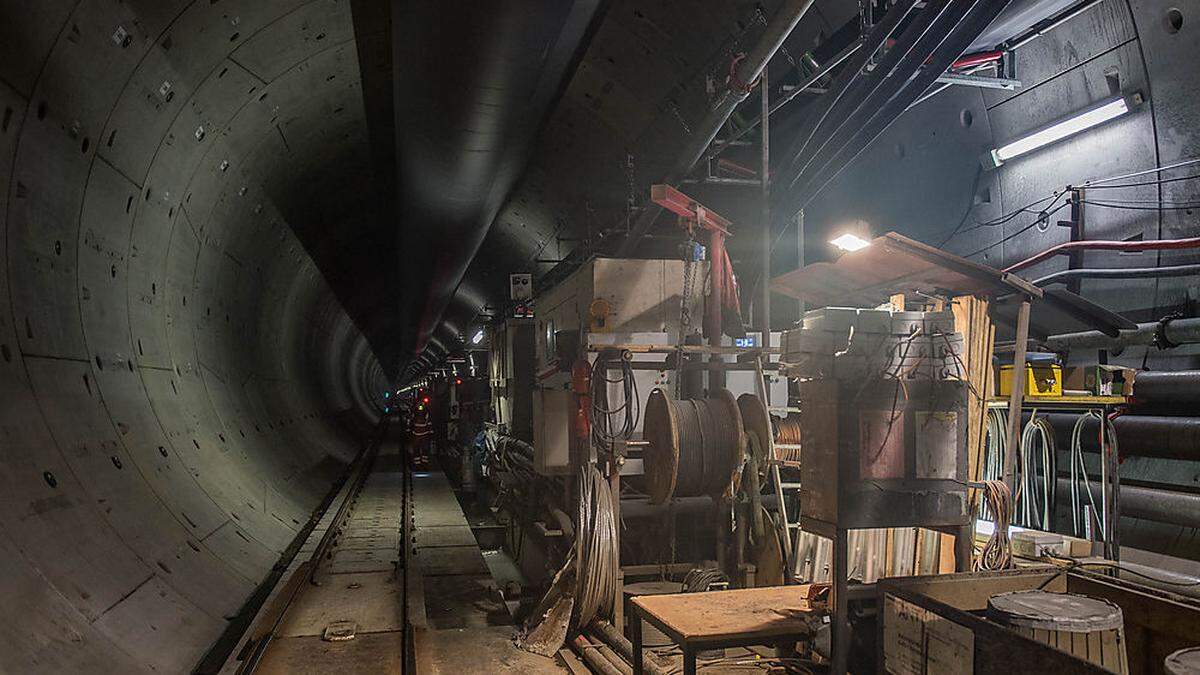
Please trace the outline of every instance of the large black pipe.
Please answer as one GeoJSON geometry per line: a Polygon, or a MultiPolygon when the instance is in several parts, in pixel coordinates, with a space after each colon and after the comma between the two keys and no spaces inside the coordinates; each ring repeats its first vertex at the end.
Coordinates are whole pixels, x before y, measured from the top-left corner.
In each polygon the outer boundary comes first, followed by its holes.
{"type": "MultiPolygon", "coordinates": [[[[1159,523],[1170,524],[1193,528],[1200,527],[1200,494],[1190,493],[1128,485],[1122,485],[1120,489],[1119,502],[1120,516],[1125,517],[1143,519],[1159,523]]],[[[1066,502],[1070,493],[1070,481],[1066,478],[1059,478],[1057,488],[1060,502],[1066,502]]],[[[1098,488],[1093,484],[1093,491],[1098,488]]]]}
{"type": "MultiPolygon", "coordinates": [[[[1182,417],[1139,415],[1123,415],[1112,420],[1116,433],[1119,453],[1124,456],[1200,461],[1200,417],[1182,417]]],[[[1056,445],[1061,449],[1069,449],[1073,428],[1080,415],[1069,413],[1052,413],[1044,415],[1054,429],[1056,445]]],[[[1083,423],[1081,443],[1084,452],[1099,452],[1098,419],[1090,418],[1083,423]]]]}
{"type": "Polygon", "coordinates": [[[1141,371],[1136,375],[1134,395],[1139,401],[1169,403],[1200,402],[1200,370],[1167,372],[1141,371]]]}

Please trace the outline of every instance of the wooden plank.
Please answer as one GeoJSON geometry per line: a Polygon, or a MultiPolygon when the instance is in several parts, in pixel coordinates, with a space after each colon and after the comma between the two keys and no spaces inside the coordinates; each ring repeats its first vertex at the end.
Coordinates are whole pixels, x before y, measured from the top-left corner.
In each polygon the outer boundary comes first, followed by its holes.
{"type": "Polygon", "coordinates": [[[807,630],[806,614],[817,611],[807,599],[813,585],[803,585],[742,589],[684,594],[641,596],[631,599],[646,619],[679,641],[696,640],[716,641],[732,639],[766,639],[802,633],[807,630]]]}

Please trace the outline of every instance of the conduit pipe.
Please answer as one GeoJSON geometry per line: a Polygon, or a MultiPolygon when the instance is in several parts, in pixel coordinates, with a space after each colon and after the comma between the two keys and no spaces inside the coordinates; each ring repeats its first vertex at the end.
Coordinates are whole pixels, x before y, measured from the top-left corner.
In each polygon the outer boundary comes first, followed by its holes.
{"type": "MultiPolygon", "coordinates": [[[[1136,415],[1121,415],[1110,420],[1116,433],[1119,451],[1122,456],[1195,461],[1200,460],[1200,417],[1187,417],[1136,415]]],[[[1071,413],[1051,413],[1043,415],[1054,429],[1056,446],[1063,448],[1070,447],[1071,432],[1079,416],[1071,413]]],[[[1081,432],[1082,440],[1081,447],[1086,452],[1099,452],[1098,433],[1098,421],[1094,417],[1085,421],[1081,432]]]]}
{"type": "MultiPolygon", "coordinates": [[[[1121,517],[1142,519],[1164,524],[1168,524],[1191,528],[1200,527],[1200,494],[1128,485],[1121,485],[1119,499],[1121,517]]],[[[1058,477],[1057,491],[1061,502],[1071,491],[1070,479],[1058,477]]]]}
{"type": "Polygon", "coordinates": [[[1039,341],[1042,346],[1051,351],[1064,352],[1074,349],[1118,349],[1128,346],[1155,344],[1157,334],[1166,339],[1166,344],[1177,345],[1200,343],[1200,318],[1183,318],[1160,322],[1139,323],[1135,329],[1122,330],[1115,338],[1100,331],[1091,331],[1054,335],[1039,341]]]}
{"type": "Polygon", "coordinates": [[[1173,403],[1183,403],[1200,402],[1200,370],[1191,370],[1187,371],[1139,371],[1136,376],[1134,394],[1136,399],[1140,402],[1173,403]]]}
{"type": "MultiPolygon", "coordinates": [[[[769,22],[761,37],[752,50],[738,62],[731,79],[750,84],[757,80],[763,69],[801,19],[814,4],[816,0],[786,0],[769,22]]],[[[749,96],[749,89],[730,86],[720,100],[711,109],[689,138],[671,170],[661,182],[675,186],[707,150],[732,113],[749,96]]],[[[662,211],[662,207],[647,203],[617,252],[618,257],[628,257],[633,253],[642,237],[649,229],[662,211]]]]}
{"type": "Polygon", "coordinates": [[[1004,269],[1005,273],[1011,273],[1031,266],[1060,254],[1080,250],[1111,250],[1127,252],[1155,250],[1167,250],[1200,248],[1200,237],[1179,239],[1134,241],[1108,240],[1075,241],[1056,245],[1004,269]]]}
{"type": "Polygon", "coordinates": [[[599,650],[597,646],[592,644],[581,635],[575,637],[571,644],[579,656],[584,659],[587,665],[603,675],[626,675],[615,665],[608,660],[599,650]]]}
{"type": "MultiPolygon", "coordinates": [[[[633,657],[633,651],[631,642],[609,622],[602,620],[598,620],[592,625],[596,636],[618,652],[627,661],[632,663],[633,657]]],[[[649,651],[643,651],[643,669],[651,675],[672,675],[672,669],[664,667],[656,662],[649,651]]]]}

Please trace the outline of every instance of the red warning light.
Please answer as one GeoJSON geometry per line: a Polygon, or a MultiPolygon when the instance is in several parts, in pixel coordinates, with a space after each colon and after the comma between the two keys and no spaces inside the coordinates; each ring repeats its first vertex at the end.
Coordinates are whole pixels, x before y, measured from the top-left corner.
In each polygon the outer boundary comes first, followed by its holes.
{"type": "Polygon", "coordinates": [[[463,380],[460,378],[456,378],[455,380],[455,384],[457,385],[461,385],[463,384],[463,380]]]}
{"type": "Polygon", "coordinates": [[[422,401],[425,405],[426,404],[430,403],[430,398],[427,396],[422,399],[422,401]]]}

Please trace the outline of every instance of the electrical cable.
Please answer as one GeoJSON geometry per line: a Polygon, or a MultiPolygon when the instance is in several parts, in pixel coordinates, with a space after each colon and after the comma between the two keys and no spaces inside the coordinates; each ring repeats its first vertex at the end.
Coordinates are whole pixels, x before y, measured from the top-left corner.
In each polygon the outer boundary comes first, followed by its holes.
{"type": "Polygon", "coordinates": [[[618,566],[617,537],[612,494],[607,481],[595,466],[589,463],[582,468],[579,483],[577,551],[576,555],[577,565],[575,614],[577,627],[585,628],[597,618],[612,616],[618,566]]]}
{"type": "Polygon", "coordinates": [[[1016,499],[1020,525],[1048,531],[1052,530],[1051,513],[1055,497],[1056,471],[1054,432],[1047,418],[1038,416],[1035,408],[1030,420],[1023,429],[1019,459],[1020,476],[1016,499]],[[1034,452],[1035,446],[1040,446],[1041,466],[1037,466],[1035,461],[1038,455],[1034,452]],[[1038,502],[1039,486],[1041,498],[1038,502]]]}
{"type": "Polygon", "coordinates": [[[1120,175],[1099,179],[1095,179],[1087,181],[1079,187],[1092,187],[1104,183],[1121,180],[1178,168],[1191,165],[1200,164],[1200,158],[1194,158],[1186,160],[1182,160],[1173,164],[1161,166],[1120,175]]]}
{"type": "Polygon", "coordinates": [[[592,410],[591,419],[591,434],[593,442],[597,447],[608,448],[618,441],[627,439],[633,434],[641,415],[639,394],[630,359],[624,354],[611,350],[604,350],[597,355],[592,364],[590,382],[592,410]],[[620,385],[622,396],[621,404],[611,408],[608,399],[609,389],[612,384],[620,385]],[[615,379],[608,375],[615,362],[620,374],[615,379]],[[620,425],[614,432],[613,417],[621,415],[620,425]]]}
{"type": "MultiPolygon", "coordinates": [[[[1082,480],[1092,515],[1104,536],[1106,541],[1108,532],[1105,511],[1096,508],[1096,504],[1089,480],[1082,447],[1082,429],[1087,420],[1096,419],[1100,421],[1100,441],[1102,474],[1106,474],[1107,456],[1104,451],[1111,445],[1115,451],[1116,438],[1115,427],[1101,414],[1095,411],[1089,411],[1079,416],[1073,428],[1070,451],[1070,476],[1073,535],[1078,537],[1084,534],[1080,529],[1079,515],[1081,503],[1078,483],[1082,480]]],[[[1107,503],[1106,480],[1102,480],[1102,503],[1107,503]]]]}
{"type": "Polygon", "coordinates": [[[1173,266],[1131,268],[1078,268],[1059,271],[1039,278],[1032,281],[1035,286],[1043,286],[1058,283],[1064,283],[1070,280],[1083,278],[1102,279],[1166,278],[1170,277],[1191,276],[1200,273],[1200,263],[1173,266]]]}
{"type": "MultiPolygon", "coordinates": [[[[1007,453],[1007,412],[1002,409],[989,409],[987,413],[985,437],[986,448],[982,476],[983,480],[1002,480],[1003,476],[1004,457],[1007,453]]],[[[995,517],[987,505],[986,500],[981,500],[979,506],[979,518],[993,522],[995,517]]]]}
{"type": "Polygon", "coordinates": [[[1009,241],[1043,223],[1048,221],[1049,216],[1053,215],[1064,208],[1070,206],[1071,202],[1067,201],[1047,211],[1040,212],[1038,218],[1015,232],[991,244],[985,246],[973,252],[960,256],[966,258],[970,258],[1009,241]]]}
{"type": "Polygon", "coordinates": [[[1085,184],[1083,187],[1089,192],[1095,190],[1118,189],[1157,185],[1161,185],[1169,183],[1178,182],[1200,178],[1200,174],[1191,174],[1191,175],[1168,178],[1117,185],[1097,185],[1085,184]]]}
{"type": "Polygon", "coordinates": [[[1148,206],[1141,206],[1124,204],[1117,202],[1103,202],[1084,199],[1081,203],[1103,208],[1119,210],[1142,211],[1186,211],[1200,208],[1200,202],[1181,202],[1170,205],[1148,206]]]}
{"type": "Polygon", "coordinates": [[[1200,587],[1200,580],[1194,581],[1182,581],[1171,579],[1167,579],[1144,573],[1115,561],[1085,560],[1064,556],[1057,555],[1047,552],[1046,557],[1055,560],[1066,562],[1068,566],[1062,571],[1067,572],[1074,568],[1093,567],[1101,567],[1114,569],[1152,581],[1156,583],[1184,588],[1200,587]]]}
{"type": "Polygon", "coordinates": [[[1012,510],[1012,496],[1006,484],[1001,480],[985,480],[982,488],[985,501],[995,516],[993,531],[974,563],[974,569],[978,571],[1004,570],[1012,567],[1012,557],[1011,542],[1008,534],[1012,510]]]}

